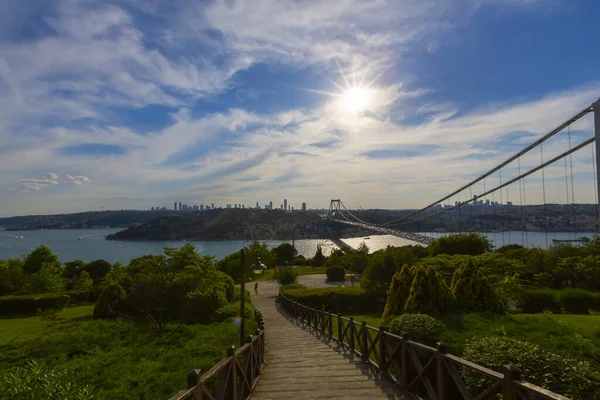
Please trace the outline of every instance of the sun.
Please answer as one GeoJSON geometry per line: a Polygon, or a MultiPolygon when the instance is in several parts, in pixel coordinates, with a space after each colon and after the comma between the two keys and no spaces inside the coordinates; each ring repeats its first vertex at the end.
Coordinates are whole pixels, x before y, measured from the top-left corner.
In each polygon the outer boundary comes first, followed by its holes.
{"type": "Polygon", "coordinates": [[[371,99],[371,95],[370,90],[362,87],[352,87],[347,89],[341,94],[340,103],[340,107],[343,111],[355,113],[361,112],[369,108],[370,103],[371,99]]]}

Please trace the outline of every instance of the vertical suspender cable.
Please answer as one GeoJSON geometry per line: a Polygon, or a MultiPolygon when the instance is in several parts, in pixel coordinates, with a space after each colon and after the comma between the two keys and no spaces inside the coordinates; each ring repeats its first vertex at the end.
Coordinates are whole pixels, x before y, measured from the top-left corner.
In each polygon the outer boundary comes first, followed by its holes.
{"type": "MultiPolygon", "coordinates": [[[[548,230],[547,223],[546,202],[545,181],[545,171],[544,173],[545,168],[542,168],[542,177],[543,199],[543,203],[544,219],[545,235],[546,249],[548,249],[548,230]]],[[[541,143],[540,146],[541,164],[544,164],[543,149],[543,143],[541,143]]]]}
{"type": "MultiPolygon", "coordinates": [[[[571,206],[572,213],[571,220],[571,224],[573,224],[574,234],[574,239],[577,239],[577,226],[575,223],[575,203],[574,188],[573,167],[572,158],[572,154],[569,154],[570,173],[571,187],[571,194],[572,208],[571,206]]],[[[571,129],[569,124],[568,130],[569,150],[571,150],[571,129]]]]}
{"type": "MultiPolygon", "coordinates": [[[[566,192],[566,204],[568,207],[569,201],[569,185],[568,180],[567,163],[567,159],[565,156],[564,161],[565,178],[566,192]]],[[[571,217],[570,219],[569,217],[568,227],[569,235],[569,239],[573,239],[572,234],[571,236],[572,231],[571,227],[572,221],[571,217]]]]}
{"type": "MultiPolygon", "coordinates": [[[[501,188],[500,191],[500,203],[498,209],[500,213],[501,218],[502,234],[502,245],[505,246],[505,222],[504,218],[503,199],[503,193],[501,188]]],[[[499,171],[499,180],[501,186],[502,184],[502,177],[501,168],[499,171]]]]}
{"type": "MultiPolygon", "coordinates": [[[[524,226],[524,230],[523,227],[521,228],[522,246],[526,247],[525,242],[525,231],[527,228],[527,223],[524,218],[524,208],[523,193],[522,187],[524,183],[524,179],[520,179],[522,180],[519,180],[519,205],[520,211],[519,215],[520,215],[521,222],[524,226]]],[[[521,175],[520,156],[518,159],[518,176],[520,176],[521,175]]]]}
{"type": "Polygon", "coordinates": [[[595,233],[598,233],[599,227],[599,217],[598,194],[597,181],[596,158],[595,145],[590,146],[592,149],[592,156],[593,160],[592,160],[594,180],[594,192],[595,204],[596,214],[595,233]]]}

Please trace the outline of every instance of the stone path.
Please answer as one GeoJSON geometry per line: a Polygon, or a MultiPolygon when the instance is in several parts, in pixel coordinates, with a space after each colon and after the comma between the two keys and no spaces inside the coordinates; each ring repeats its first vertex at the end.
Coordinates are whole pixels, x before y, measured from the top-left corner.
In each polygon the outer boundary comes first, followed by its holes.
{"type": "Polygon", "coordinates": [[[267,365],[252,396],[253,400],[332,399],[408,399],[410,398],[399,394],[396,385],[381,377],[371,368],[362,363],[358,357],[354,358],[350,352],[337,349],[336,343],[326,344],[305,327],[287,316],[275,303],[278,287],[275,281],[260,283],[259,296],[253,296],[253,304],[263,315],[266,327],[267,355],[267,365]]]}

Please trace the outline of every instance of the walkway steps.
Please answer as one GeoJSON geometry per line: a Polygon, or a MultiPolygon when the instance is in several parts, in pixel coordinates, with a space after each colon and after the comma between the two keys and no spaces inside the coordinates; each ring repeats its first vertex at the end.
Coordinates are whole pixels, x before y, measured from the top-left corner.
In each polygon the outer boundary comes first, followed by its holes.
{"type": "Polygon", "coordinates": [[[266,327],[267,365],[252,396],[253,400],[338,399],[398,399],[407,400],[411,398],[402,394],[394,383],[382,377],[371,367],[363,363],[350,352],[337,349],[336,343],[326,344],[305,327],[290,319],[276,306],[274,296],[259,296],[253,298],[253,304],[264,316],[266,327]]]}

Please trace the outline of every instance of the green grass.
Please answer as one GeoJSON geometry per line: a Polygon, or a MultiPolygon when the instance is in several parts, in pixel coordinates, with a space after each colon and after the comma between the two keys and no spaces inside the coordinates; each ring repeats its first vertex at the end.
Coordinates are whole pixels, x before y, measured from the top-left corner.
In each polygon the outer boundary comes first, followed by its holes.
{"type": "MultiPolygon", "coordinates": [[[[23,341],[36,338],[44,334],[50,329],[46,322],[42,321],[40,317],[36,316],[0,316],[0,345],[6,344],[12,341],[23,341]]],[[[94,305],[79,305],[62,310],[60,314],[65,321],[63,323],[70,320],[92,316],[94,305]]]]}
{"type": "MultiPolygon", "coordinates": [[[[5,371],[24,364],[33,359],[46,361],[50,366],[68,370],[74,382],[82,382],[93,385],[99,390],[98,399],[114,399],[121,398],[152,399],[167,398],[186,386],[186,375],[194,367],[206,371],[227,354],[227,346],[238,345],[239,329],[231,319],[220,324],[183,326],[170,336],[157,339],[146,325],[120,320],[103,320],[84,318],[90,315],[93,306],[83,306],[64,310],[65,317],[70,318],[52,327],[48,327],[37,317],[2,319],[0,327],[0,371],[5,371]]],[[[246,324],[246,331],[249,335],[256,327],[256,322],[248,320],[246,324]]]]}

